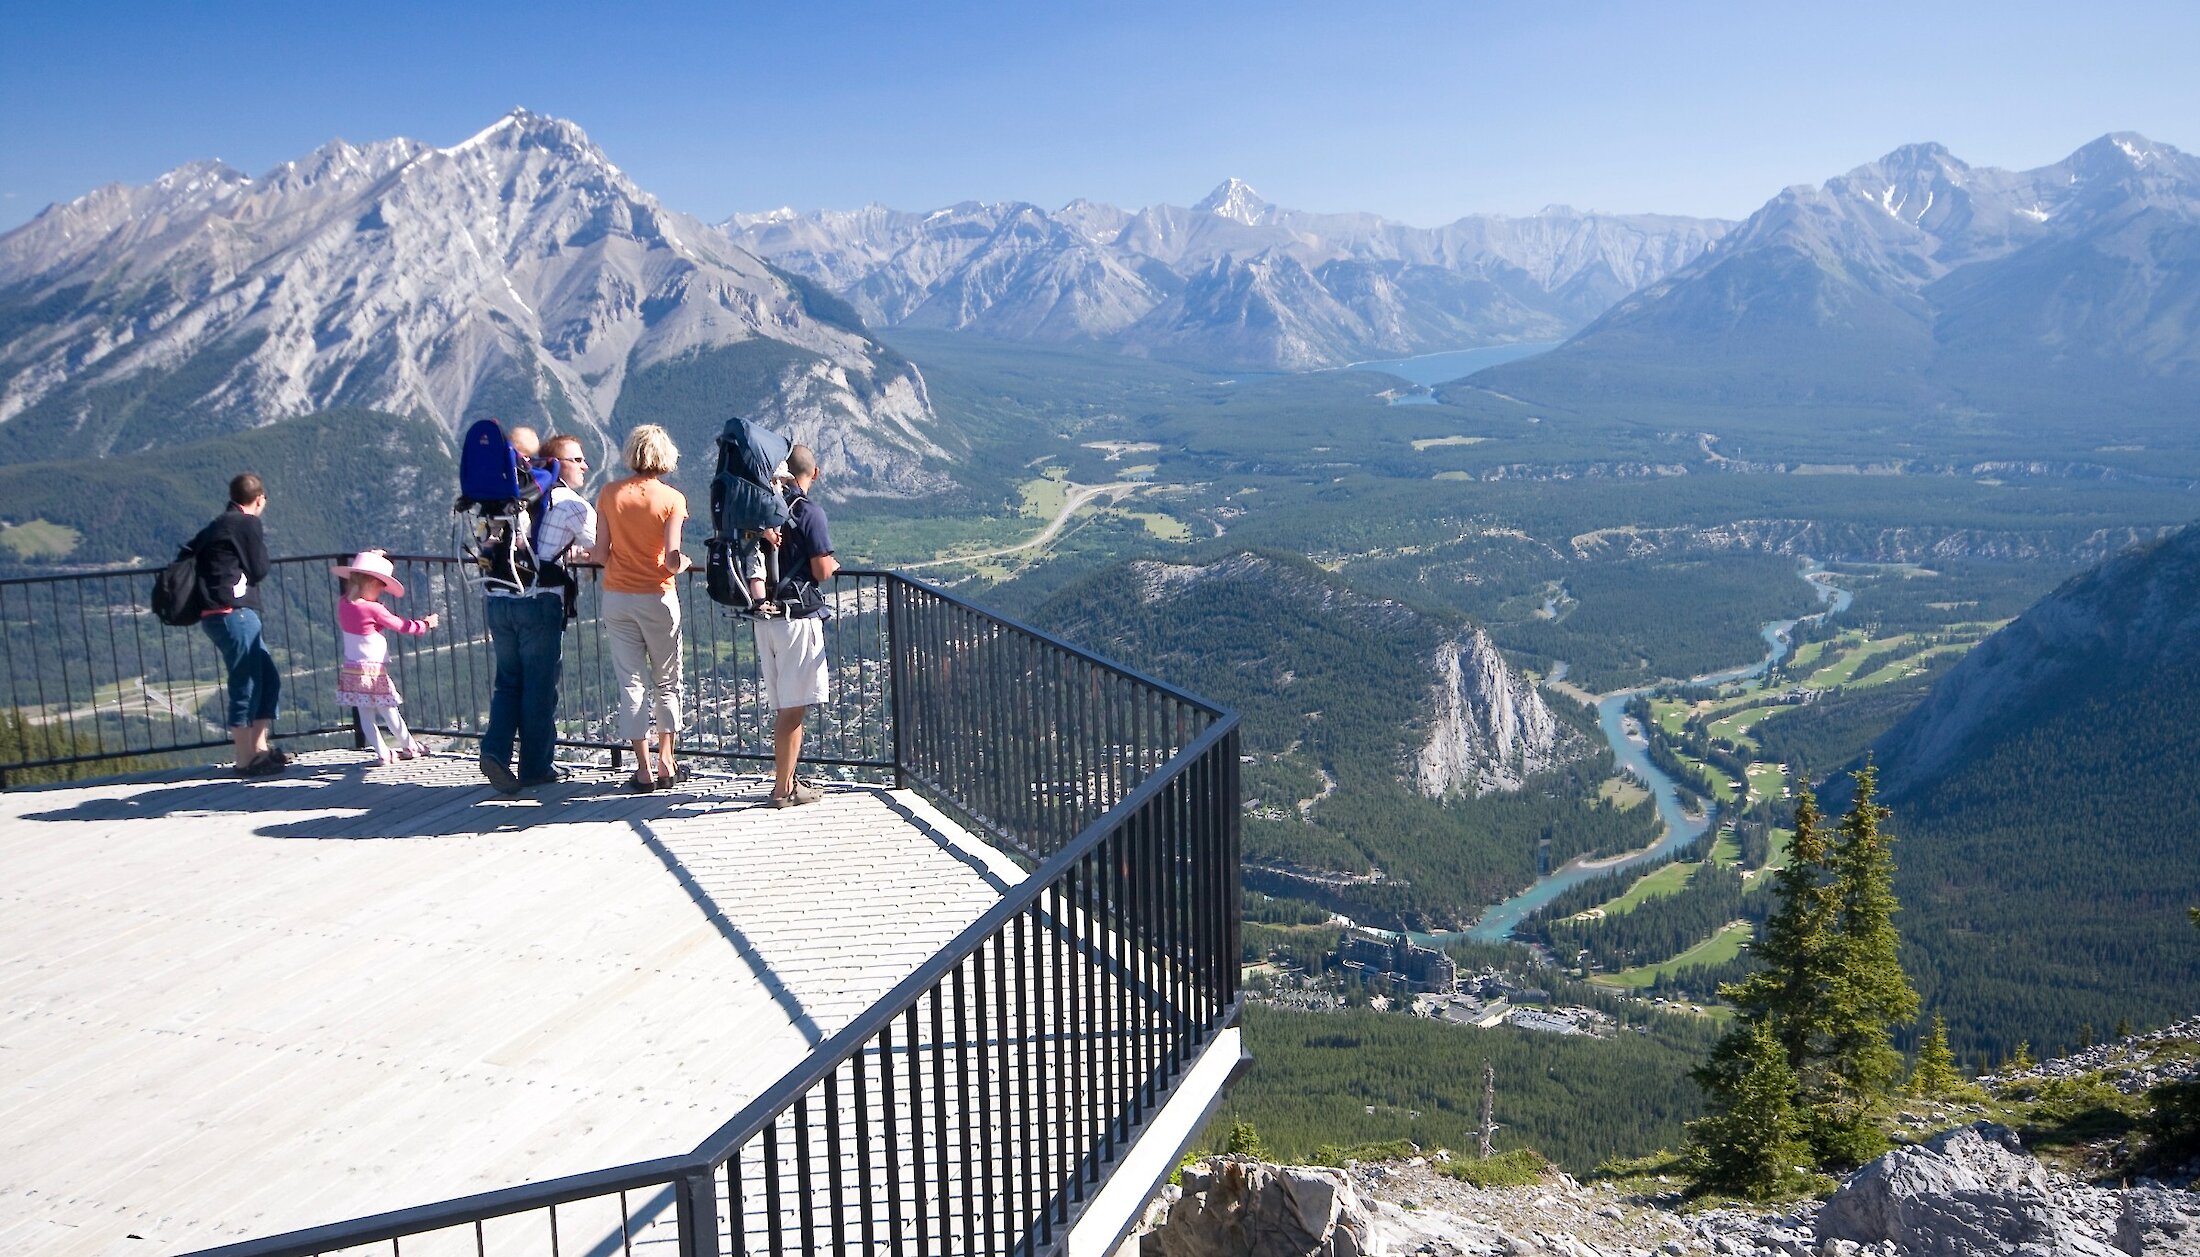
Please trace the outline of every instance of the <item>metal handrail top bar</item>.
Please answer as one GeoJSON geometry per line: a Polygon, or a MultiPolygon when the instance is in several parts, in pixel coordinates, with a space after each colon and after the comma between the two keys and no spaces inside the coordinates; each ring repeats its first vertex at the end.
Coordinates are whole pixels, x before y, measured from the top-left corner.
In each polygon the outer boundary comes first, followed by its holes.
{"type": "Polygon", "coordinates": [[[979,606],[945,589],[893,569],[843,568],[842,573],[850,576],[890,578],[1006,627],[1035,637],[1085,661],[1108,669],[1127,679],[1136,681],[1201,710],[1215,718],[1235,717],[1231,710],[1143,672],[1085,649],[1046,631],[979,606]]]}
{"type": "MultiPolygon", "coordinates": [[[[1217,717],[1227,714],[1227,709],[1151,675],[1095,653],[1020,620],[983,608],[944,588],[892,568],[848,567],[840,570],[846,576],[893,579],[1008,628],[1034,636],[1077,657],[1148,686],[1217,717]]],[[[18,585],[153,575],[166,565],[0,578],[0,587],[18,585]]],[[[356,556],[345,553],[311,553],[279,557],[270,562],[280,565],[325,561],[344,562],[356,556]]],[[[426,555],[390,553],[393,562],[457,564],[460,560],[450,554],[426,555]]]]}
{"type": "Polygon", "coordinates": [[[692,1156],[700,1164],[715,1165],[762,1129],[769,1121],[900,1014],[909,1003],[961,963],[997,929],[1031,907],[1054,881],[1098,847],[1126,818],[1166,789],[1183,767],[1224,739],[1236,727],[1237,717],[1227,713],[1143,781],[1118,804],[1086,826],[1079,834],[916,970],[846,1026],[812,1050],[796,1067],[699,1144],[692,1156]]]}
{"type": "MultiPolygon", "coordinates": [[[[46,573],[0,578],[0,587],[85,581],[134,576],[150,576],[166,568],[166,563],[154,563],[149,565],[122,566],[84,571],[46,573]]],[[[354,558],[354,554],[327,553],[294,555],[271,559],[270,563],[279,565],[318,561],[342,562],[354,558]]],[[[392,559],[435,562],[452,561],[452,556],[414,556],[392,555],[392,559]]]]}
{"type": "Polygon", "coordinates": [[[668,1186],[695,1169],[696,1157],[690,1153],[507,1187],[481,1193],[194,1251],[191,1257],[293,1257],[361,1246],[625,1191],[668,1186]]]}

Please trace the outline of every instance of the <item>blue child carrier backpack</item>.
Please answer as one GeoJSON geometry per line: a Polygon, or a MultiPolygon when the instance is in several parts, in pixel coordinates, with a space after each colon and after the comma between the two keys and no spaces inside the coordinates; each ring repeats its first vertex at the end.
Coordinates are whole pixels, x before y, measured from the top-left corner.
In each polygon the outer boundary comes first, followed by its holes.
{"type": "Polygon", "coordinates": [[[522,595],[544,589],[563,588],[569,619],[574,612],[577,584],[555,560],[558,556],[537,556],[534,544],[557,472],[525,466],[495,419],[482,419],[469,428],[462,442],[459,460],[460,494],[453,507],[459,519],[459,554],[483,590],[522,595]]]}
{"type": "Polygon", "coordinates": [[[717,464],[711,485],[711,516],[713,528],[706,567],[706,588],[713,601],[743,611],[756,611],[744,574],[761,568],[767,593],[777,588],[776,550],[761,544],[760,532],[786,524],[790,506],[773,483],[773,475],[783,466],[792,448],[789,439],[737,415],[727,421],[717,441],[717,464]]]}

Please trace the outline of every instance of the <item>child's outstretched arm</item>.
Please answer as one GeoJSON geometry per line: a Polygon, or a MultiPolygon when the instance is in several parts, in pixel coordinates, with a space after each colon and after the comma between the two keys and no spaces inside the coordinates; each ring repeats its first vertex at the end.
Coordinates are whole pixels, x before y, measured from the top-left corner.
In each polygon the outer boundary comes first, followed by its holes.
{"type": "Polygon", "coordinates": [[[380,628],[395,632],[410,635],[422,635],[432,630],[439,624],[439,614],[431,613],[424,618],[412,619],[398,615],[379,602],[367,604],[369,615],[380,628]]]}

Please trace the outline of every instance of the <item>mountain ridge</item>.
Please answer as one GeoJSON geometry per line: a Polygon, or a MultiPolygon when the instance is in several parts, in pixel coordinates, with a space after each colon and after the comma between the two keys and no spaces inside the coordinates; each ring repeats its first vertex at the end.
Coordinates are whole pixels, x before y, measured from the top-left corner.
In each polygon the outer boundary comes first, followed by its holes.
{"type": "Polygon", "coordinates": [[[1921,414],[2041,414],[2066,422],[2070,410],[2138,409],[2156,425],[2192,403],[2200,373],[2200,159],[2130,132],[2111,132],[2049,165],[2024,172],[1969,166],[1939,144],[1909,144],[1822,183],[1786,188],[1696,259],[1622,298],[1564,345],[1535,361],[1496,367],[1475,377],[1477,386],[1545,400],[1584,399],[1775,405],[1870,405],[1921,414]]]}
{"type": "MultiPolygon", "coordinates": [[[[734,353],[748,359],[747,389],[720,402],[797,433],[871,488],[910,493],[940,486],[941,447],[921,373],[791,278],[639,189],[575,123],[518,109],[449,148],[401,138],[357,146],[339,139],[254,179],[217,162],[193,162],[140,187],[109,186],[47,210],[0,241],[0,448],[10,460],[131,451],[345,405],[424,417],[449,433],[482,414],[581,430],[615,446],[614,412],[631,376],[706,354],[734,353]],[[167,389],[158,406],[147,406],[146,390],[167,389]]],[[[683,445],[703,435],[691,420],[683,445]]]]}
{"type": "Polygon", "coordinates": [[[1626,293],[1688,261],[1730,224],[1675,216],[1586,214],[1556,205],[1529,217],[1471,216],[1437,228],[1415,228],[1366,213],[1316,213],[1278,207],[1232,176],[1189,208],[1163,204],[1131,210],[1080,199],[1051,212],[1029,202],[963,202],[922,213],[884,208],[736,214],[718,225],[741,246],[846,297],[870,324],[968,331],[1009,339],[1109,345],[1125,352],[1230,367],[1301,370],[1480,343],[1556,339],[1581,326],[1626,293]]]}

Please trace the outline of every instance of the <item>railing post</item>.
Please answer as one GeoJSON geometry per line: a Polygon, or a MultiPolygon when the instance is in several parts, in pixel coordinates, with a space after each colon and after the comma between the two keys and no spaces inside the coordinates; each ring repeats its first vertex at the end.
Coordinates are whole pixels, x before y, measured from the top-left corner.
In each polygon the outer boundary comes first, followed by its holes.
{"type": "Polygon", "coordinates": [[[890,716],[892,727],[895,789],[907,788],[908,744],[908,705],[901,646],[905,636],[904,618],[908,608],[907,585],[898,575],[886,576],[887,588],[886,649],[890,716]]]}
{"type": "Polygon", "coordinates": [[[719,1257],[717,1199],[714,1168],[706,1166],[682,1176],[676,1183],[676,1206],[679,1257],[719,1257]]]}

